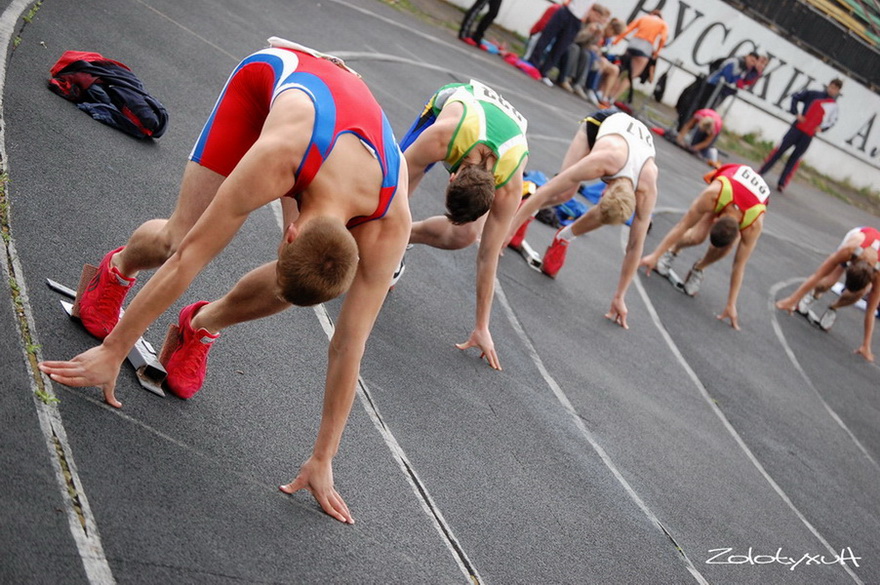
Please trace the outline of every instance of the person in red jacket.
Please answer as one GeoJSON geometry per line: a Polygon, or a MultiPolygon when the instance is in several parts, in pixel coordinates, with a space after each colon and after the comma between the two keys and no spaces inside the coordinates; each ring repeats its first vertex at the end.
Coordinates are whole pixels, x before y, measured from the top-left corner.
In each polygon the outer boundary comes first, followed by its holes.
{"type": "Polygon", "coordinates": [[[669,274],[674,260],[681,249],[700,244],[709,236],[710,245],[703,257],[693,265],[684,283],[684,292],[694,297],[699,291],[705,269],[725,256],[737,245],[730,280],[728,299],[725,309],[717,318],[721,320],[729,319],[732,328],[739,330],[736,302],[743,282],[745,267],[763,231],[763,218],[768,202],[770,191],[763,179],[749,166],[737,164],[729,164],[707,174],[704,178],[709,184],[695,200],[680,221],[671,229],[652,253],[643,257],[639,265],[645,267],[648,275],[653,270],[664,276],[669,274]]]}
{"type": "Polygon", "coordinates": [[[763,176],[790,148],[794,149],[787,161],[777,183],[777,191],[783,192],[796,170],[800,160],[808,148],[814,135],[819,131],[827,131],[836,123],[838,116],[838,106],[836,102],[842,87],[842,80],[835,78],[826,87],[824,91],[812,90],[803,90],[792,95],[791,113],[796,115],[796,119],[777,147],[771,152],[758,172],[763,176]],[[798,112],[798,103],[802,104],[801,113],[798,112]]]}

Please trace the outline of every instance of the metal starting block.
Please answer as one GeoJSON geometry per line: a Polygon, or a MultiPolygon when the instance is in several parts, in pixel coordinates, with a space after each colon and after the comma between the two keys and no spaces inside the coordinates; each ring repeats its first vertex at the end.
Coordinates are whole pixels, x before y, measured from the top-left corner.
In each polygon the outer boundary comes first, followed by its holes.
{"type": "Polygon", "coordinates": [[[539,254],[529,245],[527,241],[523,240],[518,250],[517,250],[526,262],[529,267],[540,272],[542,265],[542,260],[539,254]]]}
{"type": "MultiPolygon", "coordinates": [[[[165,393],[162,388],[162,384],[167,376],[167,372],[163,365],[177,346],[177,325],[172,323],[169,327],[161,353],[158,357],[154,347],[141,336],[127,356],[127,361],[135,370],[138,380],[142,387],[155,394],[164,397],[165,393]]],[[[70,288],[51,279],[46,281],[49,288],[73,300],[73,303],[60,301],[64,310],[72,319],[79,320],[79,309],[78,298],[80,294],[92,279],[97,271],[97,267],[86,264],[83,269],[77,291],[70,288]]],[[[124,313],[120,310],[120,316],[124,313]]]]}
{"type": "Polygon", "coordinates": [[[684,288],[684,281],[680,277],[674,270],[670,269],[668,274],[666,276],[667,280],[678,290],[683,293],[687,294],[684,288]]]}

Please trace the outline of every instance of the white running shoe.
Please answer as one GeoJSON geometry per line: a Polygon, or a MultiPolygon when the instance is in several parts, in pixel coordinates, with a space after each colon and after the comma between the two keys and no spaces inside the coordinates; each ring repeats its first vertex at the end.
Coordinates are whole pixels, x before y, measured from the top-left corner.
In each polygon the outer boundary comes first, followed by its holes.
{"type": "Polygon", "coordinates": [[[586,92],[586,99],[591,103],[598,106],[600,101],[601,101],[599,95],[593,90],[591,89],[586,92]]]}
{"type": "Polygon", "coordinates": [[[655,267],[655,271],[659,274],[664,277],[668,276],[672,266],[673,261],[676,257],[676,255],[670,251],[666,251],[660,258],[657,263],[655,267]]]}
{"type": "Polygon", "coordinates": [[[688,275],[684,284],[684,291],[690,296],[694,296],[699,292],[703,279],[703,271],[692,267],[688,275]]]}
{"type": "Polygon", "coordinates": [[[832,327],[836,319],[837,311],[829,307],[826,310],[819,321],[819,327],[824,331],[829,331],[832,327]]]}
{"type": "Polygon", "coordinates": [[[390,288],[393,288],[400,279],[405,271],[405,254],[401,259],[399,264],[392,277],[391,283],[390,284],[390,288]]]}
{"type": "Polygon", "coordinates": [[[812,291],[811,291],[804,295],[798,303],[796,309],[797,312],[802,315],[807,316],[813,303],[817,300],[812,291]]]}

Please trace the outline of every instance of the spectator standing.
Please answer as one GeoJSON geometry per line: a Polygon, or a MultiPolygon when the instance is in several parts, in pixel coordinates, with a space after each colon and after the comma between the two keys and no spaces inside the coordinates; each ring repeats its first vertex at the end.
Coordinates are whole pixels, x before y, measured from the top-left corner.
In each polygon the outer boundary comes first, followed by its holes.
{"type": "Polygon", "coordinates": [[[631,34],[633,35],[622,59],[621,72],[625,69],[629,71],[626,78],[619,75],[608,97],[613,102],[629,88],[633,79],[639,78],[648,66],[651,59],[656,60],[665,45],[668,35],[668,26],[663,19],[660,10],[652,10],[651,12],[631,22],[623,32],[615,38],[612,44],[616,44],[631,34]]]}
{"type": "Polygon", "coordinates": [[[563,5],[561,4],[550,4],[536,23],[532,27],[529,32],[530,35],[522,59],[529,62],[533,62],[532,56],[534,52],[534,48],[540,38],[543,31],[550,19],[563,5]]]}
{"type": "Polygon", "coordinates": [[[480,46],[484,35],[487,30],[497,16],[502,2],[502,0],[477,0],[466,12],[458,34],[459,39],[468,42],[469,39],[476,46],[480,46]],[[477,24],[478,15],[487,4],[488,6],[488,11],[477,24]]]}
{"type": "Polygon", "coordinates": [[[770,154],[758,172],[763,175],[790,149],[794,149],[787,161],[777,183],[777,191],[783,192],[797,168],[800,160],[808,148],[814,135],[819,131],[827,131],[837,122],[839,108],[836,101],[842,88],[842,80],[836,77],[822,90],[803,90],[792,95],[791,111],[796,117],[789,130],[783,137],[781,142],[770,154]],[[798,113],[798,104],[802,104],[802,110],[798,113]]]}
{"type": "Polygon", "coordinates": [[[593,5],[590,0],[571,0],[552,15],[543,30],[530,55],[530,61],[539,71],[545,84],[554,85],[547,75],[557,64],[575,38],[593,5]],[[545,54],[549,46],[549,52],[545,54]]]}

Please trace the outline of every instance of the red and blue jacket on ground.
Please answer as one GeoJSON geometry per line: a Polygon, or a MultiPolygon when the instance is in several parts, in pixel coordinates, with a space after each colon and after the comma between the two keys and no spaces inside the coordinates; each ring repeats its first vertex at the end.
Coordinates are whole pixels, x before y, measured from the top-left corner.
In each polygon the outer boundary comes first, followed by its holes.
{"type": "Polygon", "coordinates": [[[48,83],[49,90],[77,104],[78,108],[97,120],[139,138],[158,138],[164,134],[168,123],[168,114],[163,105],[146,91],[142,82],[126,65],[93,52],[66,51],[50,70],[51,78],[48,83]]]}

